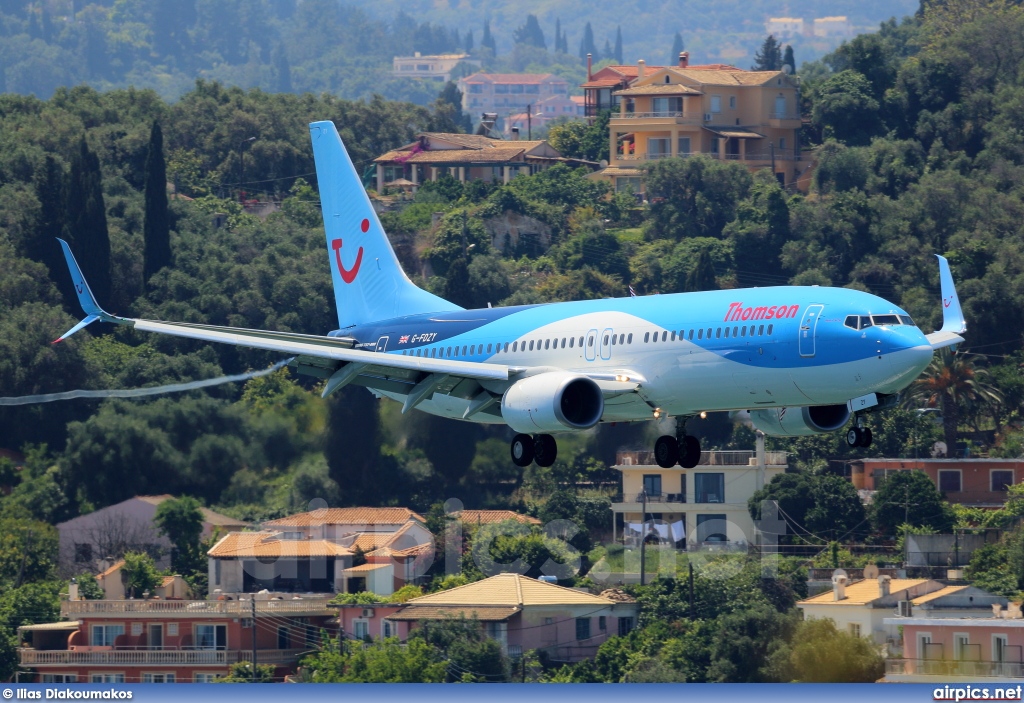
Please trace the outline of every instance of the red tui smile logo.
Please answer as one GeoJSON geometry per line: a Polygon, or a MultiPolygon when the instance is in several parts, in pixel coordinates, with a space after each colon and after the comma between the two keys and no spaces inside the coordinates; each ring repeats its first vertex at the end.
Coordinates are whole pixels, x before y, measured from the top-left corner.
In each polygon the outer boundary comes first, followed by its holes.
{"type": "MultiPolygon", "coordinates": [[[[343,245],[343,239],[332,240],[331,245],[335,253],[336,261],[339,272],[342,279],[346,284],[352,283],[355,279],[360,268],[364,250],[363,247],[359,247],[355,262],[351,269],[347,269],[342,262],[340,251],[343,245]]],[[[363,233],[367,232],[369,228],[369,223],[368,219],[363,219],[361,223],[360,228],[363,233]]]]}

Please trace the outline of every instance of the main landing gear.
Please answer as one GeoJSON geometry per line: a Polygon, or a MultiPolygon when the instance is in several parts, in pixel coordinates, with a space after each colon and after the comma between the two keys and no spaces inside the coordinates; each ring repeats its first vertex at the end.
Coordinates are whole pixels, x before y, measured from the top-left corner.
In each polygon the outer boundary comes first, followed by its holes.
{"type": "Polygon", "coordinates": [[[860,414],[855,417],[855,425],[848,430],[846,439],[849,447],[861,447],[866,448],[871,446],[872,440],[872,433],[870,429],[864,426],[864,419],[860,414]]]}
{"type": "Polygon", "coordinates": [[[514,464],[520,467],[525,467],[535,460],[540,467],[548,467],[552,465],[557,457],[557,445],[554,438],[548,434],[540,434],[532,436],[524,434],[517,434],[512,440],[510,448],[511,457],[514,464]]]}
{"type": "Polygon", "coordinates": [[[663,468],[670,468],[678,464],[684,468],[693,468],[698,464],[701,454],[701,448],[699,440],[695,437],[688,435],[684,435],[678,440],[672,436],[665,435],[658,438],[655,444],[654,452],[656,463],[663,468]]]}

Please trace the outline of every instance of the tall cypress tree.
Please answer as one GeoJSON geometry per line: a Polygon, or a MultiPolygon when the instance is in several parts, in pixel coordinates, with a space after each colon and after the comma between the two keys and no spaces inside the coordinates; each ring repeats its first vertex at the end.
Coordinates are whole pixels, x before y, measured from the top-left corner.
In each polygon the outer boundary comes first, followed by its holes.
{"type": "Polygon", "coordinates": [[[585,26],[584,34],[580,44],[579,55],[581,60],[585,61],[588,53],[596,57],[597,51],[594,39],[593,31],[590,23],[588,21],[585,26]]]}
{"type": "Polygon", "coordinates": [[[471,52],[474,48],[474,42],[473,33],[472,29],[468,29],[465,37],[464,44],[464,49],[467,53],[471,52]]]}
{"type": "Polygon", "coordinates": [[[561,46],[561,29],[560,18],[556,18],[556,24],[554,37],[554,52],[557,53],[562,51],[561,46]]]}
{"type": "Polygon", "coordinates": [[[26,253],[28,257],[47,266],[50,278],[64,296],[66,306],[76,306],[72,282],[56,238],[64,236],[65,212],[65,175],[61,163],[51,155],[47,155],[42,168],[36,175],[35,184],[35,192],[40,204],[40,208],[32,236],[26,243],[26,253]]]}
{"type": "Polygon", "coordinates": [[[491,33],[489,25],[489,20],[485,20],[481,42],[481,47],[489,48],[491,51],[493,56],[496,56],[496,43],[491,33]]]}
{"type": "Polygon", "coordinates": [[[791,45],[786,45],[783,57],[783,66],[789,66],[791,75],[796,73],[794,50],[791,45]]]}
{"type": "Polygon", "coordinates": [[[290,67],[285,47],[283,42],[279,42],[274,51],[272,59],[274,68],[275,91],[281,93],[288,93],[292,92],[292,85],[290,67]]]}
{"type": "Polygon", "coordinates": [[[617,27],[615,44],[614,49],[614,58],[618,65],[623,65],[623,47],[621,27],[617,27]]]}
{"type": "Polygon", "coordinates": [[[773,35],[768,35],[764,41],[760,49],[755,56],[755,63],[752,67],[752,70],[759,71],[776,71],[781,69],[782,63],[782,54],[780,46],[773,35]]]}
{"type": "Polygon", "coordinates": [[[144,281],[148,281],[151,276],[161,269],[171,264],[170,228],[166,187],[167,181],[163,145],[162,131],[158,122],[153,123],[145,168],[145,209],[144,232],[144,281]]]}
{"type": "Polygon", "coordinates": [[[102,177],[98,157],[89,149],[84,134],[79,145],[72,155],[71,166],[65,191],[65,209],[64,238],[74,244],[76,258],[100,305],[109,305],[111,293],[110,261],[111,255],[109,236],[102,187],[102,177]]]}
{"type": "Polygon", "coordinates": [[[672,50],[672,56],[669,65],[676,66],[679,59],[679,54],[684,51],[684,43],[680,32],[677,31],[674,36],[672,50]]]}

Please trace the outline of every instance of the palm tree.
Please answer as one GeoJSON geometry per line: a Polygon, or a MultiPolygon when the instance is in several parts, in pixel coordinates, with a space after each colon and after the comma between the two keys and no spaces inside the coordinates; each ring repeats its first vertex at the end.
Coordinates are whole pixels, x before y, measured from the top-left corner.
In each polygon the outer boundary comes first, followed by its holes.
{"type": "Polygon", "coordinates": [[[974,403],[992,403],[1001,401],[1001,393],[984,379],[989,375],[986,369],[976,367],[972,359],[967,354],[956,354],[947,347],[940,350],[923,373],[906,391],[903,402],[909,408],[922,407],[939,408],[942,414],[944,437],[947,448],[947,455],[951,456],[956,447],[960,414],[974,403]]]}

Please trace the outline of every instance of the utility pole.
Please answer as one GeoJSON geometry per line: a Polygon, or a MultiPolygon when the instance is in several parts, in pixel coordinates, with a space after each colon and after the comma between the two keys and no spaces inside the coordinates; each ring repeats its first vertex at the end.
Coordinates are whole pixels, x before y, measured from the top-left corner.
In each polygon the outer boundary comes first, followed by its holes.
{"type": "Polygon", "coordinates": [[[257,683],[257,641],[256,602],[255,593],[252,593],[250,598],[252,622],[252,649],[251,653],[252,675],[252,683],[257,683]]]}
{"type": "Polygon", "coordinates": [[[694,572],[692,562],[688,560],[689,588],[689,617],[692,621],[695,617],[694,594],[694,572]]]}
{"type": "Polygon", "coordinates": [[[243,156],[245,144],[255,141],[256,137],[252,136],[240,142],[239,147],[239,200],[244,203],[243,185],[244,181],[244,158],[243,156]]]}
{"type": "Polygon", "coordinates": [[[646,584],[645,571],[645,550],[647,530],[646,517],[646,510],[647,498],[646,487],[640,495],[642,506],[641,548],[640,561],[640,585],[642,586],[646,584]]]}
{"type": "Polygon", "coordinates": [[[528,140],[532,140],[532,104],[528,104],[527,107],[528,132],[528,140]]]}

